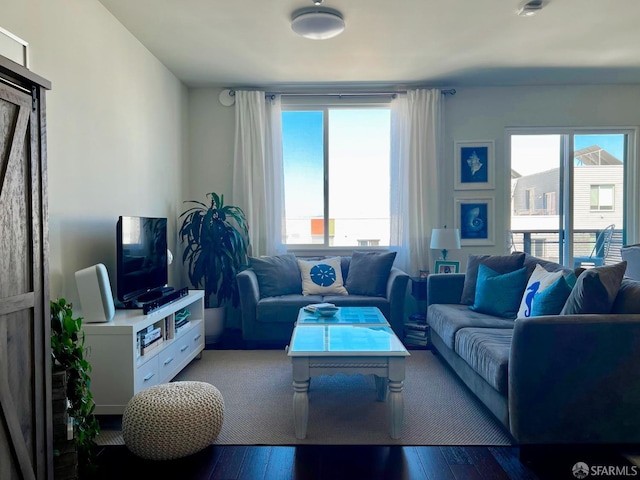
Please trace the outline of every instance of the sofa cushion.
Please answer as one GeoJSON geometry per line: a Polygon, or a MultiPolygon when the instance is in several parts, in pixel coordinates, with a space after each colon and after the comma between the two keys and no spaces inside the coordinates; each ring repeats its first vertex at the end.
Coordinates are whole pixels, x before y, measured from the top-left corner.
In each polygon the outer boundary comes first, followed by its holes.
{"type": "Polygon", "coordinates": [[[263,257],[249,257],[249,265],[255,272],[258,282],[261,298],[292,294],[301,294],[302,290],[301,276],[296,257],[292,254],[263,257]]]}
{"type": "Polygon", "coordinates": [[[507,256],[489,255],[469,255],[468,259],[464,285],[460,301],[461,304],[469,305],[473,305],[475,298],[475,292],[479,265],[482,264],[501,274],[508,273],[519,269],[523,267],[525,257],[525,253],[515,253],[507,256]]]}
{"type": "Polygon", "coordinates": [[[349,294],[373,296],[378,296],[382,297],[386,296],[386,289],[389,276],[392,267],[396,256],[396,252],[366,252],[354,251],[351,260],[349,267],[349,272],[345,282],[345,286],[349,294]]]}
{"type": "Polygon", "coordinates": [[[341,260],[340,257],[332,257],[319,260],[310,261],[298,259],[298,265],[300,269],[302,280],[302,295],[347,295],[348,293],[344,286],[342,274],[341,260]]]}
{"type": "Polygon", "coordinates": [[[312,303],[319,303],[323,302],[323,297],[318,295],[312,295],[304,296],[300,294],[298,295],[286,295],[275,297],[269,297],[262,299],[257,303],[256,310],[256,321],[262,323],[292,323],[296,321],[299,310],[303,307],[312,303]]]}
{"type": "Polygon", "coordinates": [[[430,326],[438,335],[449,348],[454,349],[455,338],[456,332],[462,328],[470,327],[499,328],[513,329],[515,322],[511,319],[506,319],[469,310],[468,306],[457,304],[435,304],[428,307],[427,321],[430,326]]]}
{"type": "Polygon", "coordinates": [[[517,318],[526,318],[532,315],[532,306],[534,299],[541,298],[537,295],[542,292],[552,285],[560,278],[564,275],[562,270],[554,271],[547,271],[541,264],[536,264],[535,268],[531,274],[528,281],[520,303],[520,307],[518,311],[517,318]]]}
{"type": "Polygon", "coordinates": [[[610,265],[588,269],[582,273],[578,279],[561,312],[562,315],[583,314],[603,314],[610,313],[615,299],[618,293],[626,268],[626,262],[621,262],[614,265],[610,265]]]}
{"type": "Polygon", "coordinates": [[[525,267],[509,273],[504,274],[500,274],[485,265],[479,265],[476,289],[475,300],[473,305],[468,308],[474,311],[509,318],[515,319],[516,317],[522,296],[527,280],[526,271],[525,267]]]}
{"type": "Polygon", "coordinates": [[[508,395],[508,365],[513,331],[509,329],[497,328],[471,328],[462,328],[457,332],[455,342],[455,352],[477,373],[501,394],[508,395]]]}
{"type": "Polygon", "coordinates": [[[618,314],[635,314],[640,313],[640,281],[626,278],[622,280],[622,282],[612,308],[611,313],[618,314]]]}
{"type": "Polygon", "coordinates": [[[536,292],[531,304],[530,316],[534,317],[546,315],[557,315],[562,311],[567,299],[571,293],[572,287],[564,276],[560,276],[553,284],[541,291],[536,292]]]}

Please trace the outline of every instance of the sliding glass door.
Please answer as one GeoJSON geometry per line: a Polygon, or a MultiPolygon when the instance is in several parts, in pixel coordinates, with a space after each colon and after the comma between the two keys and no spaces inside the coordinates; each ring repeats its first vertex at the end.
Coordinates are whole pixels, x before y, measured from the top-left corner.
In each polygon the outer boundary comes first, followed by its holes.
{"type": "Polygon", "coordinates": [[[508,139],[511,173],[510,223],[509,242],[512,251],[525,251],[535,256],[574,267],[580,265],[588,267],[614,263],[620,259],[619,249],[625,243],[625,192],[629,147],[634,132],[619,130],[580,130],[555,132],[551,129],[533,131],[515,130],[509,132],[508,139]]]}

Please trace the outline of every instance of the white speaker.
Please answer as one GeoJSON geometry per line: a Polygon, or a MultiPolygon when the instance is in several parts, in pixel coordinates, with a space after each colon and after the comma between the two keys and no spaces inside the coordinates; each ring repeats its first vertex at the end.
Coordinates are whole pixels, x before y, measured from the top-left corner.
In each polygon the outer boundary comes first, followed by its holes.
{"type": "Polygon", "coordinates": [[[108,274],[106,268],[103,264],[98,264],[79,271],[75,273],[76,281],[79,294],[83,318],[84,323],[96,323],[107,322],[111,320],[115,313],[115,308],[110,284],[108,274]]]}

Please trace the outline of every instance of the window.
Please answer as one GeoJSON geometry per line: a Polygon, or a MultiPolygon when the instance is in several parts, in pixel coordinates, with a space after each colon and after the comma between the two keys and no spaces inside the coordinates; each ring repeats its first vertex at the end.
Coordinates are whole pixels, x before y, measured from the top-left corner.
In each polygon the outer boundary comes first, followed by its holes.
{"type": "Polygon", "coordinates": [[[285,237],[282,241],[288,245],[313,245],[349,247],[389,245],[390,229],[390,108],[383,104],[352,105],[348,106],[289,104],[283,106],[282,123],[285,212],[285,237]]]}
{"type": "Polygon", "coordinates": [[[543,202],[544,202],[543,208],[545,215],[555,215],[557,211],[556,206],[556,192],[548,192],[544,194],[543,202]]]}
{"type": "Polygon", "coordinates": [[[614,185],[591,185],[590,190],[590,210],[597,210],[601,211],[610,210],[614,210],[614,185]]]}
{"type": "Polygon", "coordinates": [[[525,210],[529,211],[530,213],[534,213],[535,211],[535,189],[531,188],[525,190],[525,210]]]}

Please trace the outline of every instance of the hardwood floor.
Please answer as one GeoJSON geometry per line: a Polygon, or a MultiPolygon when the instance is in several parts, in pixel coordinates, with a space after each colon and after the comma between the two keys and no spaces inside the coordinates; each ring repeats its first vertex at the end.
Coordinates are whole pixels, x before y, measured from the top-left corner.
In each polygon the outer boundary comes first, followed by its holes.
{"type": "MultiPolygon", "coordinates": [[[[612,466],[623,472],[633,473],[632,467],[637,469],[636,475],[640,477],[640,468],[634,466],[621,454],[624,448],[602,448],[548,447],[521,451],[515,447],[460,446],[211,446],[198,453],[186,458],[163,462],[143,460],[130,453],[125,446],[100,446],[96,470],[88,478],[99,480],[155,478],[160,479],[201,480],[234,479],[278,480],[337,479],[450,480],[575,479],[570,469],[578,462],[584,462],[588,465],[612,466]]],[[[246,348],[236,334],[226,336],[216,348],[236,349],[246,348]]],[[[618,478],[613,475],[602,478],[618,478]]],[[[283,348],[275,345],[270,348],[283,348]]]]}

